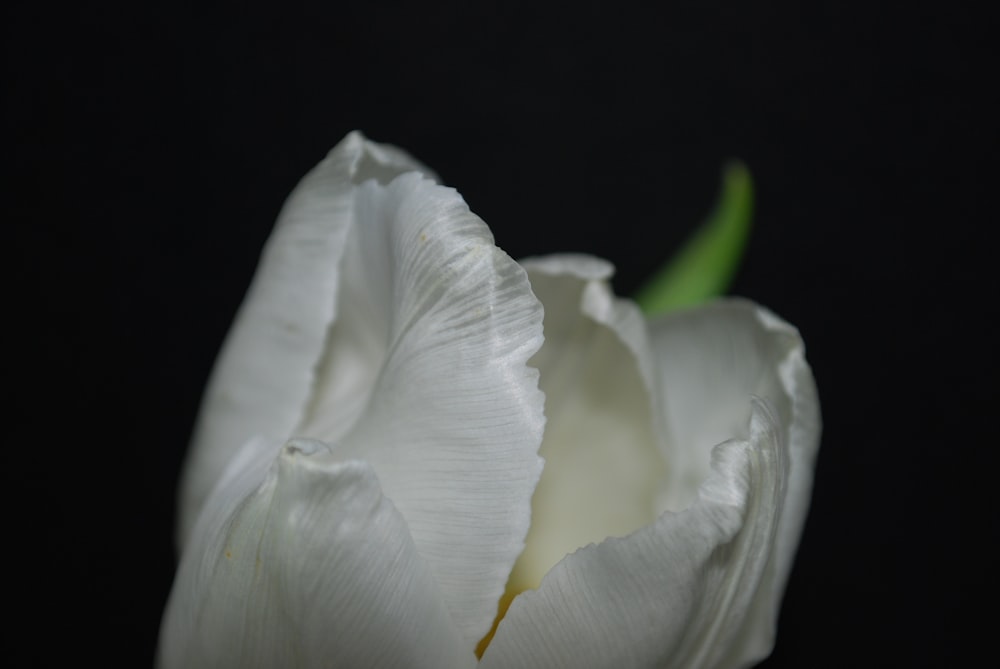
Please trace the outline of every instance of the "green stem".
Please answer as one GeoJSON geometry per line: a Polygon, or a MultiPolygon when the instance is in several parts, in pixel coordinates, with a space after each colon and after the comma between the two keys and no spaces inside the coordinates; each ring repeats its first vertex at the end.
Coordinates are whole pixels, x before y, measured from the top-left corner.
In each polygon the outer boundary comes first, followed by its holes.
{"type": "Polygon", "coordinates": [[[636,292],[635,300],[647,315],[658,315],[668,311],[701,303],[725,292],[736,272],[749,235],[753,204],[753,188],[750,173],[743,163],[734,160],[724,168],[721,192],[715,208],[707,220],[692,234],[678,253],[636,292]]]}

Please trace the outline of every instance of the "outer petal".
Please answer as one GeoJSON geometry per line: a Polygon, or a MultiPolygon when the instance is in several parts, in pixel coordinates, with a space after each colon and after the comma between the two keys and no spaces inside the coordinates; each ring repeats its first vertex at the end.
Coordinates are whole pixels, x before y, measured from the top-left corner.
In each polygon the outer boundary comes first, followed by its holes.
{"type": "Polygon", "coordinates": [[[671,508],[683,508],[694,486],[706,476],[712,445],[730,437],[745,423],[748,411],[745,398],[749,393],[765,399],[774,411],[788,458],[787,488],[766,587],[757,600],[755,614],[748,617],[744,642],[749,656],[764,657],[771,651],[780,603],[809,506],[815,461],[821,434],[820,406],[814,380],[805,358],[804,345],[796,329],[767,310],[746,300],[730,299],[672,315],[653,325],[654,348],[660,355],[661,380],[664,392],[668,438],[676,466],[671,468],[671,508]]]}
{"type": "Polygon", "coordinates": [[[449,608],[472,648],[490,626],[500,594],[525,538],[530,520],[530,499],[543,465],[537,453],[545,423],[537,372],[525,364],[541,345],[541,306],[532,294],[525,271],[495,246],[489,230],[454,190],[441,187],[419,173],[397,174],[420,166],[389,148],[371,144],[354,135],[343,141],[291,196],[211,384],[188,466],[182,521],[188,523],[238,443],[257,433],[284,439],[292,434],[337,444],[338,457],[364,460],[374,467],[386,494],[406,519],[418,550],[440,584],[449,608]]]}
{"type": "Polygon", "coordinates": [[[315,371],[330,324],[337,318],[341,262],[347,234],[353,220],[353,199],[357,184],[369,178],[387,181],[403,172],[427,170],[398,149],[368,142],[358,133],[349,134],[316,168],[305,177],[287,201],[264,252],[257,273],[217,361],[205,395],[182,480],[178,538],[183,546],[202,504],[231,458],[251,436],[267,435],[284,440],[300,420],[315,381],[315,371]]]}
{"type": "Polygon", "coordinates": [[[276,461],[264,455],[275,450],[271,444],[251,443],[240,453],[214,493],[196,527],[176,579],[161,630],[159,665],[164,668],[233,667],[469,667],[475,660],[446,609],[433,578],[416,550],[401,516],[381,492],[372,468],[358,461],[334,462],[329,449],[320,442],[292,441],[282,449],[276,461]]]}
{"type": "MultiPolygon", "coordinates": [[[[349,242],[352,262],[345,262],[345,301],[357,306],[356,322],[365,321],[372,364],[371,390],[353,429],[339,440],[345,455],[372,463],[385,492],[406,519],[416,545],[441,587],[445,598],[471,649],[489,628],[511,567],[522,549],[530,521],[530,499],[543,467],[538,451],[544,429],[543,396],[538,389],[538,373],[526,363],[542,344],[542,307],[532,293],[524,270],[495,246],[487,226],[469,210],[457,193],[410,173],[385,186],[370,182],[362,186],[356,200],[357,237],[349,242]]],[[[325,419],[336,396],[321,387],[300,433],[325,438],[338,428],[325,419]]],[[[333,365],[319,377],[335,376],[333,365]]]]}
{"type": "Polygon", "coordinates": [[[819,437],[818,405],[811,376],[794,329],[754,306],[736,301],[672,316],[653,328],[654,350],[658,353],[668,415],[679,421],[674,433],[696,437],[728,430],[731,439],[712,448],[706,476],[683,512],[666,512],[654,523],[625,538],[585,547],[558,564],[543,580],[540,589],[516,597],[482,660],[485,667],[569,666],[578,667],[745,667],[767,655],[773,642],[775,616],[809,498],[812,464],[819,437]],[[705,403],[737,412],[694,411],[705,403]],[[744,397],[744,404],[726,402],[730,395],[744,397]],[[688,413],[671,403],[681,397],[688,413]]]}
{"type": "Polygon", "coordinates": [[[522,593],[513,603],[483,659],[482,667],[686,667],[727,666],[718,662],[746,610],[746,598],[753,595],[762,579],[782,492],[783,452],[765,408],[759,407],[749,441],[723,443],[716,451],[713,476],[703,485],[697,502],[682,514],[667,512],[655,523],[623,539],[610,539],[584,548],[565,558],[545,577],[539,590],[522,593]]]}
{"type": "Polygon", "coordinates": [[[545,573],[568,553],[588,543],[612,536],[623,536],[653,521],[657,515],[656,500],[665,475],[653,414],[654,366],[644,319],[632,302],[615,298],[607,282],[614,270],[608,262],[588,256],[562,255],[524,260],[535,292],[545,307],[545,345],[531,361],[541,371],[541,386],[546,395],[546,430],[541,452],[547,463],[533,501],[533,517],[527,545],[512,574],[510,592],[537,586],[545,573]]]}

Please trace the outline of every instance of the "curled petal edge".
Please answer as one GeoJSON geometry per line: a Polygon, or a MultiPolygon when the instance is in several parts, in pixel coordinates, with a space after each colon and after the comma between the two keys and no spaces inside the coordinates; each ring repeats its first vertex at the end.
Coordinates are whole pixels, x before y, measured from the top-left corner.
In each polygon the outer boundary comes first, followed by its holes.
{"type": "Polygon", "coordinates": [[[571,553],[545,576],[538,590],[525,592],[515,599],[482,660],[482,667],[576,666],[695,667],[742,666],[727,657],[764,579],[780,516],[788,463],[772,413],[764,402],[754,398],[749,439],[721,443],[713,452],[712,475],[701,487],[697,502],[682,512],[665,512],[653,523],[624,538],[612,538],[571,553]]]}
{"type": "MultiPolygon", "coordinates": [[[[761,337],[773,344],[778,355],[764,361],[775,382],[761,387],[769,397],[753,396],[743,438],[727,441],[712,448],[709,472],[686,509],[664,513],[656,522],[624,538],[609,539],[568,556],[547,574],[539,589],[516,597],[483,658],[483,666],[516,667],[551,662],[577,666],[746,667],[767,656],[773,646],[779,606],[808,508],[821,424],[816,388],[797,330],[773,314],[747,300],[720,300],[689,313],[723,320],[720,341],[726,342],[733,324],[725,320],[731,310],[740,313],[748,337],[761,337]]],[[[719,352],[700,340],[706,356],[717,359],[719,352]]],[[[672,357],[656,348],[659,363],[665,366],[672,357]]],[[[653,347],[663,345],[654,322],[653,347]]],[[[687,319],[683,313],[669,318],[687,319]]]]}

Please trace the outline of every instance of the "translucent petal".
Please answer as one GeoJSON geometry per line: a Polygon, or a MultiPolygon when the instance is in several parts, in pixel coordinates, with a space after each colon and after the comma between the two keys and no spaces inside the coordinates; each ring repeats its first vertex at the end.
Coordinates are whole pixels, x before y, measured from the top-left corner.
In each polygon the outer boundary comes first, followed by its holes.
{"type": "Polygon", "coordinates": [[[541,452],[547,463],[532,503],[533,515],[527,545],[512,574],[509,591],[537,587],[543,575],[563,557],[583,545],[610,536],[624,536],[657,518],[656,498],[666,475],[652,416],[652,359],[644,319],[631,302],[614,298],[607,281],[614,270],[607,262],[587,256],[564,255],[524,260],[534,290],[545,307],[545,344],[531,362],[541,371],[541,387],[546,395],[546,430],[541,452]]]}
{"type": "Polygon", "coordinates": [[[203,502],[231,458],[249,438],[265,434],[281,442],[301,418],[315,381],[315,367],[321,356],[329,326],[337,318],[341,268],[346,239],[353,222],[353,201],[357,184],[369,179],[386,181],[403,172],[427,169],[398,149],[366,141],[359,133],[351,133],[299,184],[286,203],[264,251],[257,272],[216,363],[205,394],[183,476],[178,531],[178,541],[182,547],[203,502]]]}
{"type": "Polygon", "coordinates": [[[614,538],[582,548],[552,568],[538,590],[524,592],[513,601],[481,663],[482,668],[554,666],[593,667],[672,667],[685,668],[742,666],[728,661],[728,651],[750,609],[752,598],[764,579],[770,546],[780,512],[785,463],[780,442],[764,406],[759,404],[748,440],[727,442],[715,450],[713,475],[702,485],[697,502],[681,513],[666,512],[654,523],[625,538],[614,538]]]}
{"type": "MultiPolygon", "coordinates": [[[[523,547],[530,520],[530,499],[543,467],[538,451],[544,429],[543,396],[538,389],[538,373],[526,363],[542,344],[542,307],[531,291],[525,271],[496,247],[487,226],[471,212],[457,193],[411,173],[386,185],[370,182],[361,186],[355,203],[357,222],[347,246],[353,252],[344,265],[345,302],[353,307],[343,324],[359,328],[355,335],[335,327],[330,340],[336,344],[342,337],[365,341],[369,351],[364,366],[370,388],[352,430],[338,444],[349,457],[363,459],[375,468],[386,494],[405,517],[417,547],[439,583],[450,610],[472,648],[488,630],[513,563],[523,547]]],[[[339,394],[321,385],[299,434],[329,438],[340,434],[327,413],[336,409],[339,394]]],[[[336,374],[342,363],[330,357],[319,374],[320,381],[336,374]]]]}
{"type": "Polygon", "coordinates": [[[773,548],[767,585],[758,598],[756,614],[747,618],[744,641],[749,655],[763,657],[771,650],[781,600],[809,506],[815,461],[821,434],[820,406],[813,375],[806,361],[804,345],[796,329],[759,305],[740,299],[720,300],[699,308],[672,314],[652,325],[653,346],[659,357],[668,439],[672,446],[669,508],[683,508],[690,500],[697,485],[707,474],[712,446],[733,435],[738,427],[745,424],[749,412],[745,398],[750,395],[765,399],[773,411],[788,459],[787,490],[773,548]]]}
{"type": "Polygon", "coordinates": [[[668,508],[683,509],[693,499],[699,485],[708,475],[712,447],[740,432],[746,424],[749,413],[748,396],[753,395],[767,399],[786,430],[795,425],[810,429],[807,437],[789,442],[796,468],[801,459],[805,476],[811,477],[819,430],[818,404],[810,370],[804,359],[804,347],[796,330],[766,310],[746,300],[731,299],[717,301],[703,307],[674,313],[655,322],[651,329],[654,349],[657,353],[664,404],[663,413],[671,463],[668,508]]]}
{"type": "Polygon", "coordinates": [[[436,582],[417,552],[403,518],[381,492],[375,473],[366,463],[336,460],[323,443],[299,440],[287,443],[275,461],[273,443],[252,442],[240,452],[206,505],[181,564],[163,621],[158,659],[160,668],[239,667],[469,667],[476,661],[441,599],[436,582]]]}
{"type": "Polygon", "coordinates": [[[679,511],[663,513],[655,522],[624,538],[613,538],[577,551],[552,568],[537,591],[524,592],[515,599],[482,660],[485,667],[569,666],[586,667],[743,667],[765,657],[773,645],[775,620],[810,495],[813,459],[819,442],[819,409],[812,377],[795,330],[761,308],[733,300],[673,315],[653,326],[652,339],[672,441],[671,451],[684,455],[675,481],[699,483],[674,497],[679,511]]]}
{"type": "Polygon", "coordinates": [[[526,535],[530,519],[530,499],[543,465],[537,453],[545,423],[537,372],[525,364],[541,345],[541,306],[531,292],[525,271],[495,246],[489,230],[454,190],[440,187],[420,172],[424,168],[395,148],[373,144],[354,134],[345,139],[290,197],[210,383],[186,472],[181,531],[185,536],[198,508],[239,444],[257,433],[281,441],[291,435],[336,443],[338,457],[364,460],[374,467],[385,491],[408,523],[417,548],[441,586],[444,598],[471,648],[489,628],[498,599],[526,535]]]}

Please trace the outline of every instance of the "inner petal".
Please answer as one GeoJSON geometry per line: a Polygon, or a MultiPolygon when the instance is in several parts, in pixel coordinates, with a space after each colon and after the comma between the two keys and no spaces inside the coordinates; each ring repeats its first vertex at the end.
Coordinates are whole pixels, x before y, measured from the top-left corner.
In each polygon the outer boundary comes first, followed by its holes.
{"type": "Polygon", "coordinates": [[[317,362],[314,389],[302,421],[295,433],[321,438],[334,444],[351,429],[366,407],[386,357],[391,326],[389,306],[392,302],[390,280],[393,271],[390,254],[383,246],[383,236],[373,233],[372,226],[358,224],[349,230],[345,240],[336,318],[327,335],[327,342],[321,359],[317,362]]]}
{"type": "Polygon", "coordinates": [[[653,424],[649,391],[637,362],[646,340],[627,328],[636,325],[634,305],[615,299],[601,275],[591,279],[593,264],[584,265],[583,276],[545,273],[528,263],[533,289],[545,307],[545,344],[529,363],[540,370],[540,386],[546,396],[546,427],[540,453],[547,463],[532,501],[532,520],[525,548],[513,570],[507,588],[507,595],[536,587],[551,567],[576,549],[611,536],[624,536],[655,520],[658,512],[657,500],[667,473],[653,424]]]}

